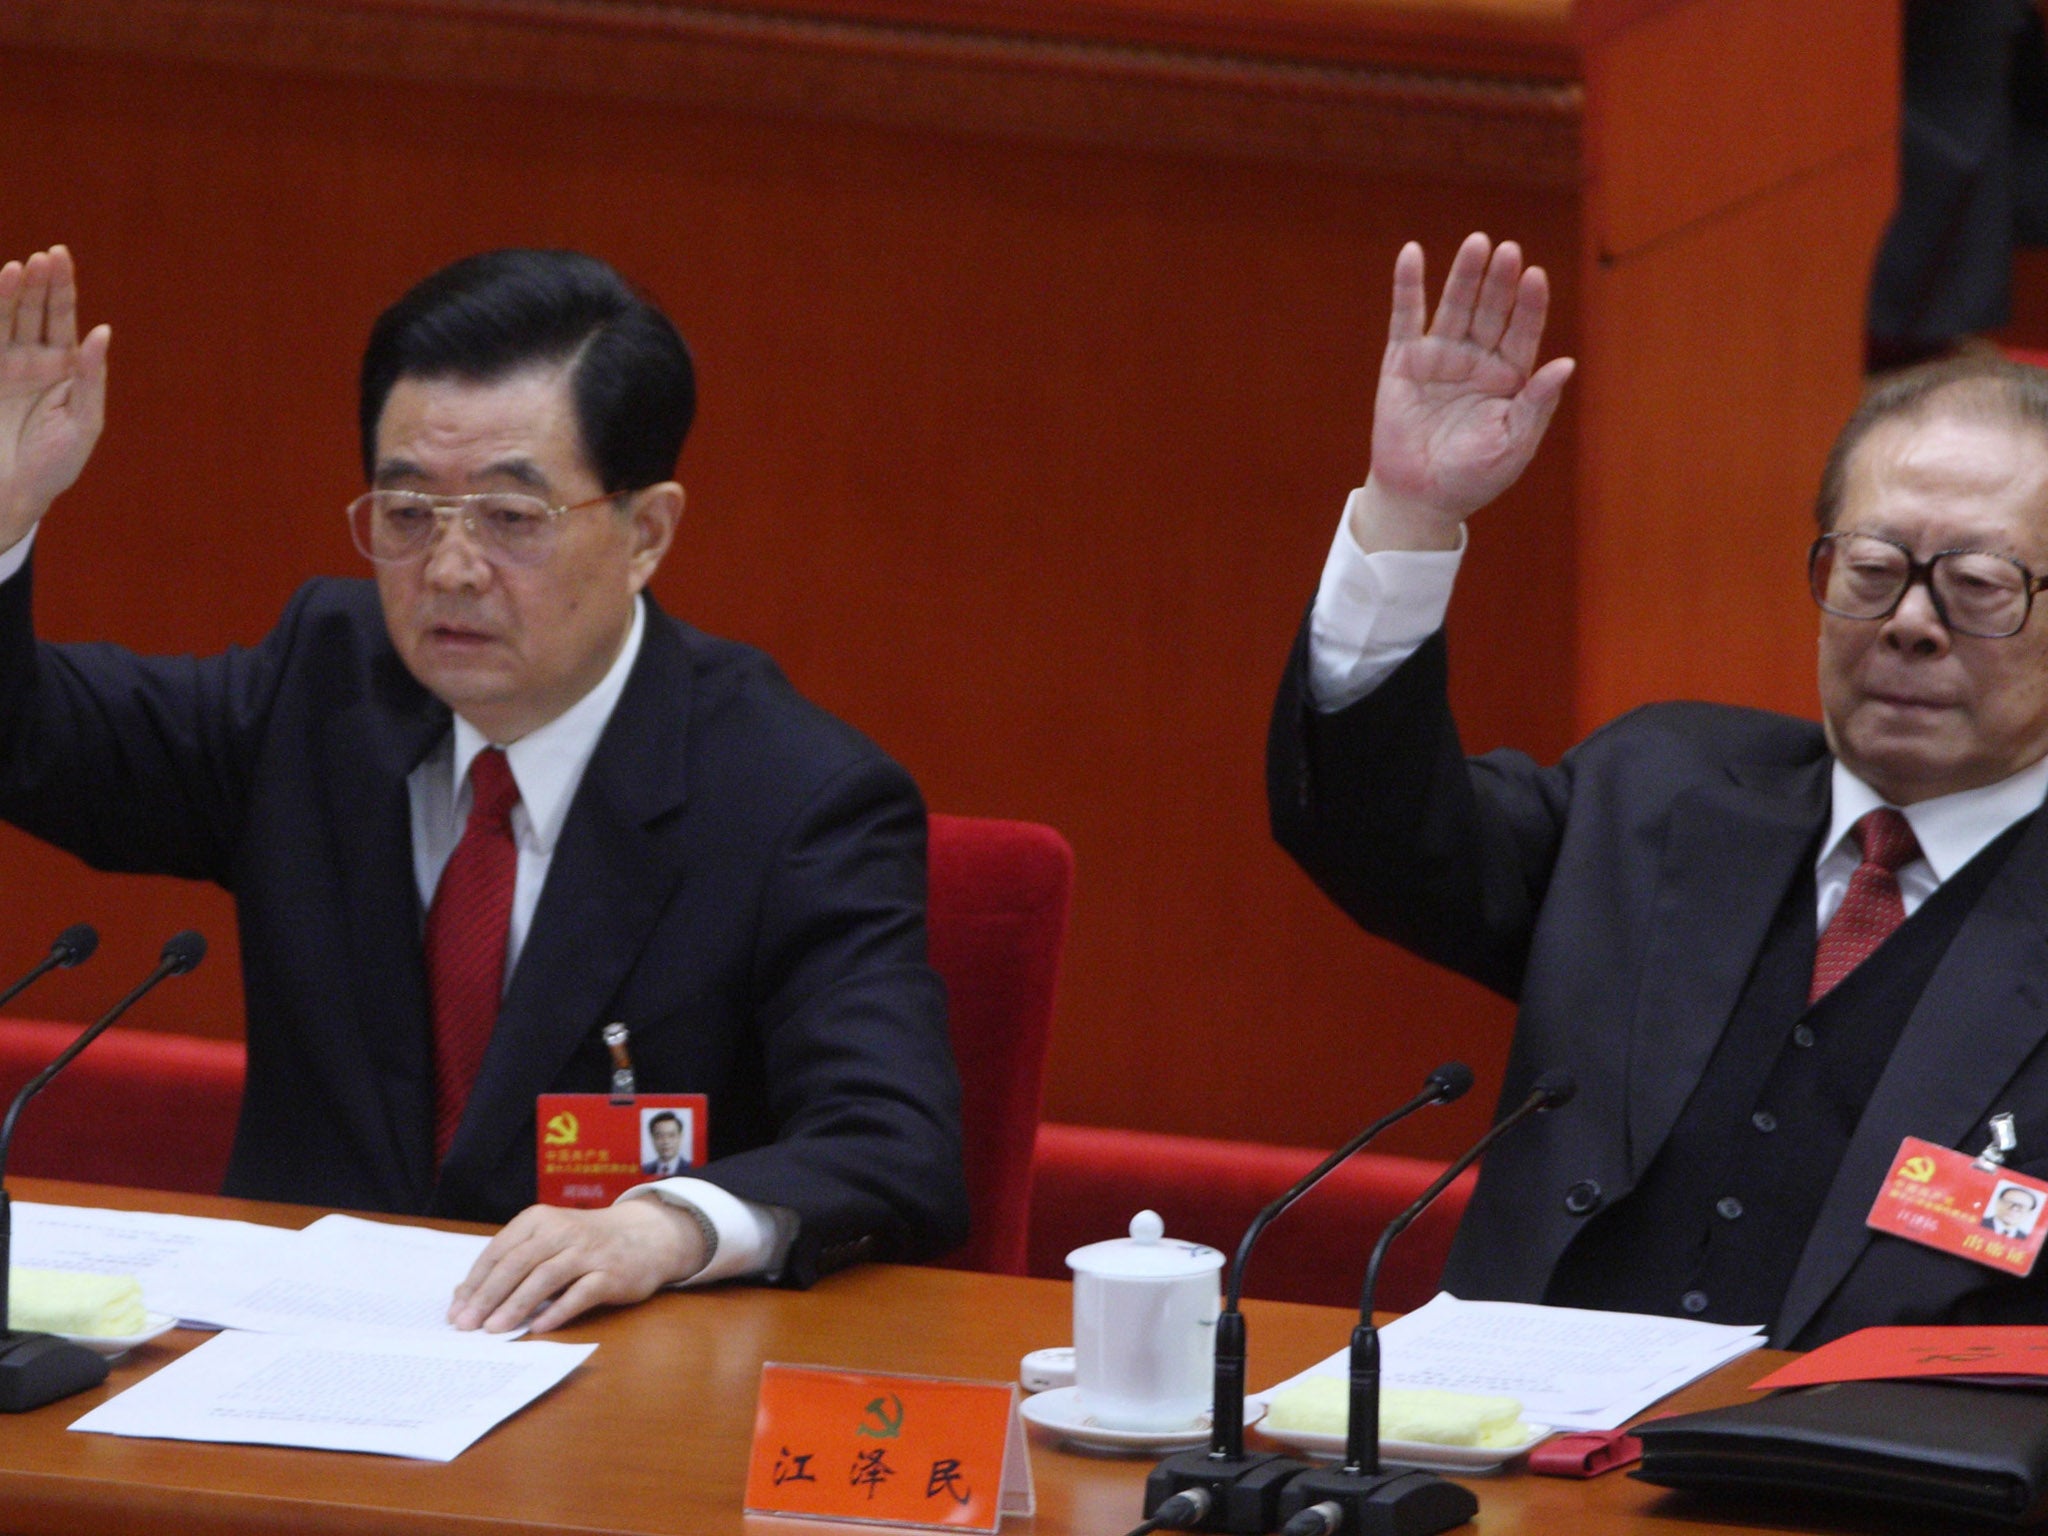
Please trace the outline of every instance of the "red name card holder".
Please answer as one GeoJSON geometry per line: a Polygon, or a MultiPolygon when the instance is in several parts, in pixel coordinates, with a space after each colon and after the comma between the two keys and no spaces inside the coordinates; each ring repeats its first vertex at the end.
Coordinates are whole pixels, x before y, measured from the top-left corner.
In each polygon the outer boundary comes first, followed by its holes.
{"type": "Polygon", "coordinates": [[[762,1368],[746,1495],[745,1513],[920,1528],[996,1532],[1004,1515],[1031,1516],[1036,1508],[1028,1451],[1014,1383],[881,1374],[768,1362],[762,1368]]]}

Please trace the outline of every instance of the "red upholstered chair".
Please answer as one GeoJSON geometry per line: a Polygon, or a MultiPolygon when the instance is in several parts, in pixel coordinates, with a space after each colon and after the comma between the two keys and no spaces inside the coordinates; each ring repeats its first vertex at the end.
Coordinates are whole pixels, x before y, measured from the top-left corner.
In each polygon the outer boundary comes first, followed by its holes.
{"type": "MultiPolygon", "coordinates": [[[[218,1193],[226,1170],[244,1079],[244,1052],[241,1043],[116,1027],[92,1043],[29,1104],[18,1123],[8,1173],[200,1193],[218,1193]]],[[[0,1019],[0,1114],[22,1086],[79,1034],[80,1025],[0,1019]]]]}
{"type": "MultiPolygon", "coordinates": [[[[1148,1207],[1162,1214],[1169,1236],[1210,1244],[1231,1257],[1255,1214],[1312,1168],[1325,1155],[1313,1149],[1048,1123],[1040,1128],[1030,1239],[1029,1274],[1049,1278],[1066,1278],[1065,1254],[1084,1244],[1126,1234],[1131,1216],[1148,1207]]],[[[1370,1250],[1387,1222],[1410,1204],[1443,1169],[1442,1163],[1366,1152],[1342,1165],[1267,1230],[1252,1258],[1244,1287],[1249,1296],[1357,1307],[1370,1250]]],[[[1433,1295],[1456,1226],[1477,1174],[1466,1173],[1388,1249],[1376,1303],[1383,1309],[1410,1311],[1433,1295]]]]}
{"type": "Polygon", "coordinates": [[[948,987],[951,1036],[963,1084],[964,1154],[973,1225],[967,1244],[940,1262],[949,1267],[1022,1275],[1025,1271],[1033,1157],[1042,1101],[1042,1070],[1073,877],[1073,851],[1056,830],[1031,823],[932,814],[929,823],[929,959],[948,987]]]}

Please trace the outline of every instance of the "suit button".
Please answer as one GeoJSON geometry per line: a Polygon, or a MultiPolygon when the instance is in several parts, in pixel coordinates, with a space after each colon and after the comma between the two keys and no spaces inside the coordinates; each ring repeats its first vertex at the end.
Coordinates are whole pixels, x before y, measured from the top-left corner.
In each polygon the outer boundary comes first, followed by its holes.
{"type": "Polygon", "coordinates": [[[1751,1122],[1755,1129],[1764,1133],[1774,1132],[1778,1126],[1778,1121],[1774,1114],[1766,1110],[1759,1110],[1752,1115],[1751,1122]]]}
{"type": "Polygon", "coordinates": [[[1716,1201],[1715,1210],[1724,1220],[1733,1221],[1738,1219],[1742,1216],[1744,1209],[1741,1201],[1735,1197],[1729,1196],[1716,1201]]]}
{"type": "Polygon", "coordinates": [[[1689,1314],[1698,1314],[1704,1312],[1709,1304],[1709,1299],[1703,1291],[1692,1290],[1683,1294],[1679,1301],[1682,1309],[1689,1314]]]}
{"type": "Polygon", "coordinates": [[[1583,1216],[1595,1211],[1602,1203],[1602,1192],[1597,1182],[1589,1180],[1583,1180],[1570,1185],[1564,1196],[1564,1207],[1570,1215],[1583,1216]]]}
{"type": "Polygon", "coordinates": [[[1814,1030],[1808,1025],[1800,1022],[1795,1028],[1792,1034],[1793,1044],[1802,1049],[1809,1049],[1815,1044],[1816,1038],[1814,1030]]]}

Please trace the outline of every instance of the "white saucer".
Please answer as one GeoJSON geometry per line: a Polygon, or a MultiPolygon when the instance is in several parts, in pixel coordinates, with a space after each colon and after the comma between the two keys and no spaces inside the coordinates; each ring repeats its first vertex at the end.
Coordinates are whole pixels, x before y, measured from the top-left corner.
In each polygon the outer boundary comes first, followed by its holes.
{"type": "Polygon", "coordinates": [[[109,1358],[117,1358],[131,1349],[156,1338],[177,1325],[177,1318],[154,1312],[146,1312],[144,1326],[140,1331],[130,1334],[113,1336],[99,1335],[64,1334],[59,1336],[109,1358]]]}
{"type": "MultiPolygon", "coordinates": [[[[1081,1408],[1076,1387],[1056,1388],[1025,1397],[1020,1408],[1025,1420],[1072,1444],[1092,1450],[1138,1454],[1168,1452],[1205,1445],[1211,1436],[1211,1415],[1205,1411],[1192,1425],[1176,1430],[1121,1430],[1100,1426],[1081,1408]]],[[[1246,1424],[1253,1423],[1264,1409],[1247,1405],[1246,1424]]]]}

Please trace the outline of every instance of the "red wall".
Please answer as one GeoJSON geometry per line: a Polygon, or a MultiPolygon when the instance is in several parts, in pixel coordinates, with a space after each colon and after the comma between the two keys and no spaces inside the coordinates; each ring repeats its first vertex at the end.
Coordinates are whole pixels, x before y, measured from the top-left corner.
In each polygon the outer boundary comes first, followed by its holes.
{"type": "MultiPolygon", "coordinates": [[[[67,240],[82,263],[85,318],[114,324],[113,393],[103,448],[38,544],[39,612],[47,635],[199,651],[256,639],[302,577],[356,569],[339,510],[358,487],[351,381],[361,337],[380,305],[445,260],[494,244],[572,244],[602,255],[654,292],[692,340],[701,370],[702,415],[682,465],[691,510],[656,594],[693,623],[766,646],[804,688],[898,754],[940,810],[1047,820],[1073,840],[1080,872],[1047,1093],[1054,1118],[1327,1145],[1446,1056],[1465,1055],[1487,1087],[1395,1148],[1445,1151],[1482,1122],[1506,1047],[1506,1005],[1355,933],[1268,843],[1261,776],[1266,705],[1346,492],[1362,476],[1391,255],[1412,236],[1440,263],[1469,227],[1521,237],[1558,282],[1560,336],[1581,338],[1587,243],[1569,82],[1455,92],[1357,67],[1350,73],[1156,84],[1138,53],[1123,97],[1078,66],[1057,77],[1059,111],[939,72],[892,97],[832,58],[815,66],[815,111],[584,83],[571,89],[449,52],[411,61],[363,43],[334,71],[289,37],[228,25],[148,34],[126,54],[30,35],[1,17],[0,169],[8,253],[67,240]]],[[[1579,573],[1591,568],[1574,518],[1586,430],[1574,401],[1529,480],[1481,524],[1454,611],[1455,693],[1471,742],[1556,754],[1576,731],[1579,573]]],[[[88,1015],[147,967],[165,933],[196,923],[218,946],[207,968],[152,998],[139,1024],[233,1035],[241,1026],[228,899],[175,882],[100,876],[0,831],[0,972],[25,963],[64,922],[90,916],[107,932],[106,957],[24,999],[46,1015],[88,1015]]],[[[1527,5],[1486,43],[1496,61],[1523,49],[1539,77],[1569,58],[1558,5],[1527,5]]],[[[360,0],[333,13],[435,16],[490,8],[360,0]]],[[[1779,688],[1787,658],[1775,653],[1716,692],[1779,688]]],[[[222,1],[181,10],[232,19],[266,9],[222,1]]],[[[1390,6],[1410,50],[1418,6],[1390,6]]],[[[81,5],[118,34],[121,7],[81,5]]]]}

